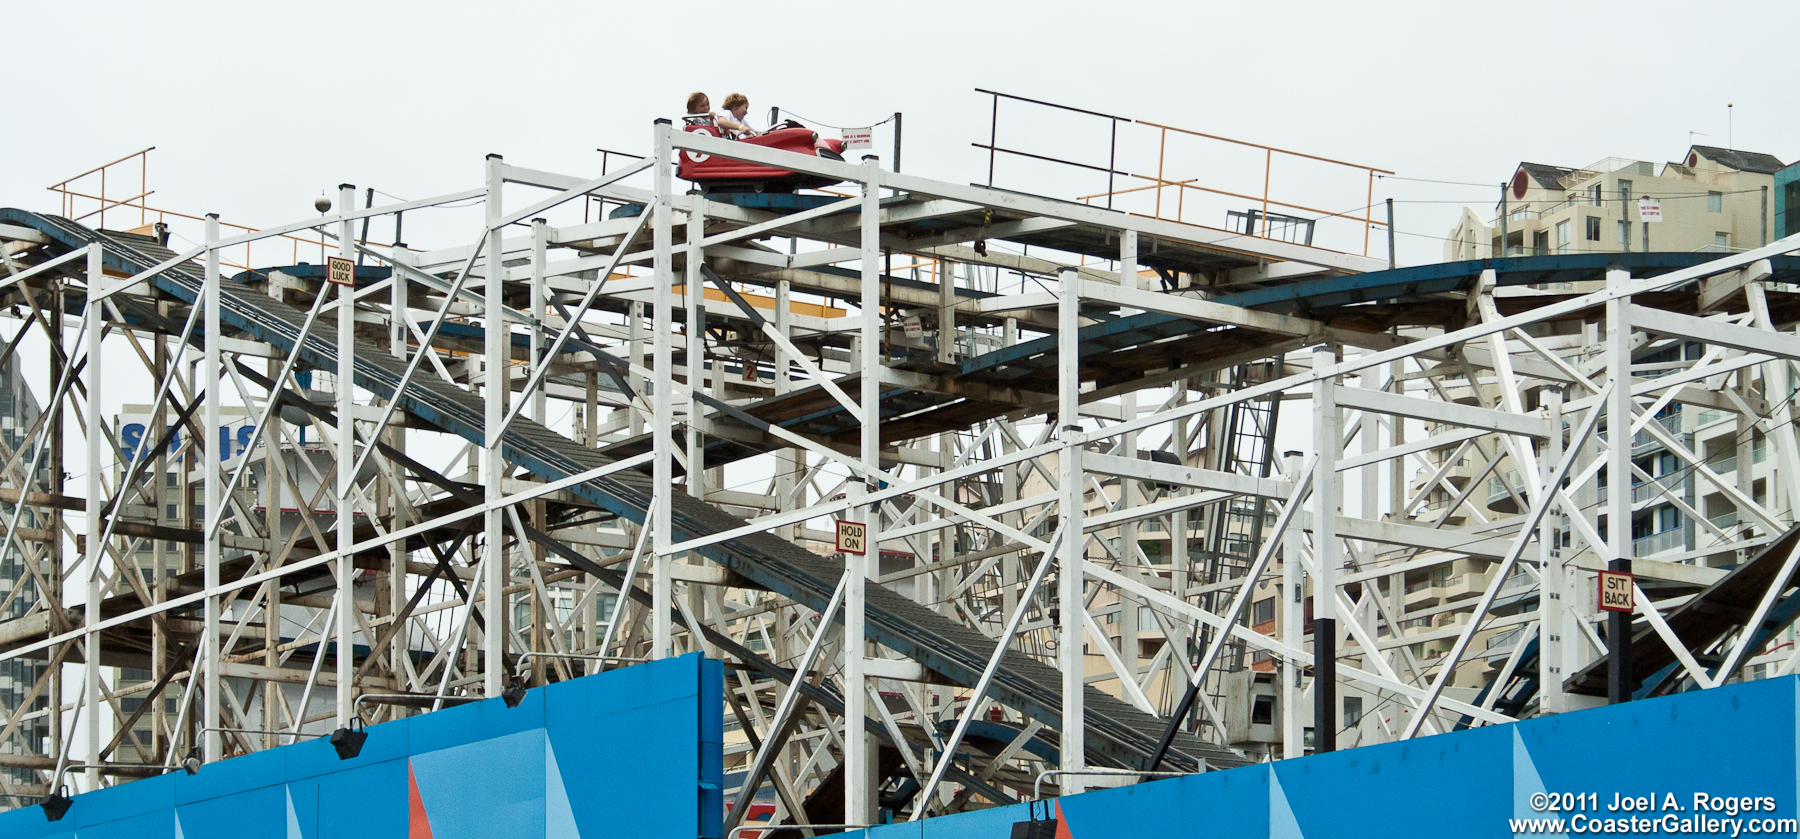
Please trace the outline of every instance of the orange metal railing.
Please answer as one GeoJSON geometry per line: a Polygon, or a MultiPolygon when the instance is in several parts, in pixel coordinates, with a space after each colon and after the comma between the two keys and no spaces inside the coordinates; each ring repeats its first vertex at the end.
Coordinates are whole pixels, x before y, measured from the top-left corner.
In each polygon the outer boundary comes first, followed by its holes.
{"type": "MultiPolygon", "coordinates": [[[[1226,207],[1226,227],[1242,219],[1244,231],[1228,231],[1267,239],[1304,229],[1309,245],[1315,222],[1342,218],[1362,225],[1362,254],[1368,255],[1374,226],[1387,226],[1390,220],[1373,217],[1373,188],[1377,175],[1394,174],[1390,170],[1272,146],[979,88],[975,91],[993,98],[988,141],[970,143],[988,155],[988,186],[995,186],[995,166],[1002,157],[1030,165],[1063,167],[1080,178],[1103,172],[1106,190],[1076,197],[1082,202],[1204,227],[1186,218],[1188,193],[1251,202],[1252,209],[1226,207]],[[1261,189],[1242,185],[1230,190],[1221,181],[1202,186],[1201,178],[1173,175],[1174,161],[1179,151],[1192,148],[1195,141],[1261,152],[1261,189]],[[1324,164],[1323,172],[1302,167],[1283,167],[1284,178],[1300,171],[1314,187],[1306,204],[1294,196],[1276,197],[1273,188],[1277,154],[1297,163],[1324,164]],[[1070,137],[1085,136],[1104,144],[1105,159],[1071,160],[1067,151],[1049,155],[1044,145],[1066,148],[1070,137]],[[1001,145],[1000,114],[1002,101],[1011,110],[1037,114],[1028,129],[1004,132],[1011,142],[1001,145]],[[1337,195],[1346,206],[1354,195],[1365,204],[1352,210],[1328,210],[1317,207],[1325,195],[1337,195]],[[1150,141],[1155,141],[1155,175],[1127,172],[1135,159],[1147,168],[1150,141]],[[1296,211],[1305,217],[1270,213],[1271,208],[1296,211]],[[1356,180],[1334,176],[1333,171],[1343,171],[1356,180]],[[1053,137],[1066,142],[1045,144],[1044,139],[1053,137]]],[[[1223,162],[1234,153],[1222,151],[1215,157],[1220,181],[1253,173],[1241,162],[1223,162]]],[[[1351,251],[1347,230],[1333,235],[1335,246],[1351,251]]]]}
{"type": "MultiPolygon", "coordinates": [[[[106,228],[107,215],[110,211],[117,220],[121,212],[136,211],[138,225],[123,232],[155,236],[157,224],[166,224],[172,219],[204,223],[205,217],[147,205],[147,198],[156,192],[148,187],[148,159],[152,146],[52,184],[46,189],[58,194],[60,215],[73,221],[83,221],[94,217],[93,227],[106,228]],[[134,184],[135,193],[129,197],[117,197],[116,184],[121,182],[134,184]]],[[[277,237],[233,246],[221,252],[221,266],[248,271],[258,264],[264,267],[284,262],[280,247],[288,249],[284,259],[292,263],[300,262],[299,249],[303,246],[335,250],[335,246],[320,238],[283,234],[277,237]]],[[[249,233],[259,228],[223,221],[220,226],[249,233]]],[[[391,247],[389,243],[367,242],[374,246],[391,247]]]]}
{"type": "Polygon", "coordinates": [[[1363,255],[1368,255],[1372,227],[1387,225],[1387,220],[1373,218],[1373,186],[1378,174],[1395,174],[1389,170],[1136,119],[1134,123],[1159,131],[1156,176],[1120,172],[1126,177],[1148,183],[1078,197],[1086,204],[1104,198],[1111,204],[1111,199],[1121,195],[1155,191],[1153,214],[1156,218],[1185,223],[1185,196],[1189,190],[1260,203],[1263,223],[1253,235],[1267,239],[1275,225],[1268,223],[1270,206],[1317,214],[1317,219],[1342,218],[1361,222],[1363,227],[1363,255]],[[1199,177],[1172,181],[1165,176],[1169,158],[1168,139],[1170,132],[1264,151],[1261,195],[1248,194],[1198,185],[1199,177]],[[1360,210],[1361,215],[1353,215],[1354,211],[1332,211],[1273,198],[1270,188],[1276,154],[1344,167],[1366,173],[1367,180],[1366,203],[1360,210]],[[1164,193],[1171,188],[1176,189],[1172,216],[1164,214],[1164,193]]]}

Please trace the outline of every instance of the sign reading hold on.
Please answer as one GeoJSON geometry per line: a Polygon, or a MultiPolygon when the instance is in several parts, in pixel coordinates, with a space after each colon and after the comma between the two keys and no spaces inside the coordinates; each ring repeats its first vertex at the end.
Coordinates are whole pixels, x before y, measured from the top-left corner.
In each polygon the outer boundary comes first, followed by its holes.
{"type": "Polygon", "coordinates": [[[1601,610],[1628,613],[1635,612],[1635,588],[1634,577],[1630,572],[1610,571],[1598,571],[1598,605],[1601,610]]]}
{"type": "Polygon", "coordinates": [[[872,126],[864,128],[847,128],[842,130],[842,138],[845,150],[873,148],[872,126]]]}
{"type": "Polygon", "coordinates": [[[354,276],[355,264],[351,259],[334,256],[327,258],[327,271],[326,278],[327,282],[338,285],[354,286],[354,276]]]}
{"type": "Polygon", "coordinates": [[[836,550],[842,553],[861,555],[866,555],[866,543],[867,527],[865,523],[840,520],[836,520],[836,550]]]}
{"type": "Polygon", "coordinates": [[[1641,222],[1662,222],[1662,216],[1659,198],[1641,197],[1638,200],[1638,213],[1641,222]]]}

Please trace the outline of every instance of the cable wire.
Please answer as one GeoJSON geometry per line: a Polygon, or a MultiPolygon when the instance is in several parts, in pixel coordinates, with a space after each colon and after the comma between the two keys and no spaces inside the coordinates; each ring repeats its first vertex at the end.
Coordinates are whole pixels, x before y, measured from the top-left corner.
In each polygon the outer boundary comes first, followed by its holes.
{"type": "Polygon", "coordinates": [[[849,126],[836,125],[807,117],[789,109],[780,108],[781,113],[807,123],[844,131],[848,128],[859,128],[863,127],[872,128],[893,121],[898,114],[892,115],[885,119],[867,125],[849,126]]]}

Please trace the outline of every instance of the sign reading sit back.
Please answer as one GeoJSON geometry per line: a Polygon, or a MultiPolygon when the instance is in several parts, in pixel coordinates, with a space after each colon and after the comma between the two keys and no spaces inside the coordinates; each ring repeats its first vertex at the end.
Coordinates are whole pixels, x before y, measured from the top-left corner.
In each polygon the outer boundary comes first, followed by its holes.
{"type": "Polygon", "coordinates": [[[1606,571],[1598,571],[1598,605],[1601,610],[1628,613],[1635,611],[1635,591],[1634,576],[1629,572],[1606,571]]]}

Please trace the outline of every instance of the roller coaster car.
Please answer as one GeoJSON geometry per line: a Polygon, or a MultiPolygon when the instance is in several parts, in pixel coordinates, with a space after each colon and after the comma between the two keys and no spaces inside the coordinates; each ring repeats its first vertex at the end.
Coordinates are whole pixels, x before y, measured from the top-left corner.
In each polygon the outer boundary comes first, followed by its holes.
{"type": "MultiPolygon", "coordinates": [[[[678,176],[697,184],[705,192],[790,192],[801,189],[826,187],[840,181],[835,179],[685,150],[679,156],[678,176]]],[[[819,139],[817,132],[791,121],[787,121],[763,134],[742,139],[738,142],[834,160],[842,161],[843,141],[838,139],[819,139]]],[[[695,121],[683,126],[686,131],[722,136],[717,128],[709,123],[695,121]]]]}

